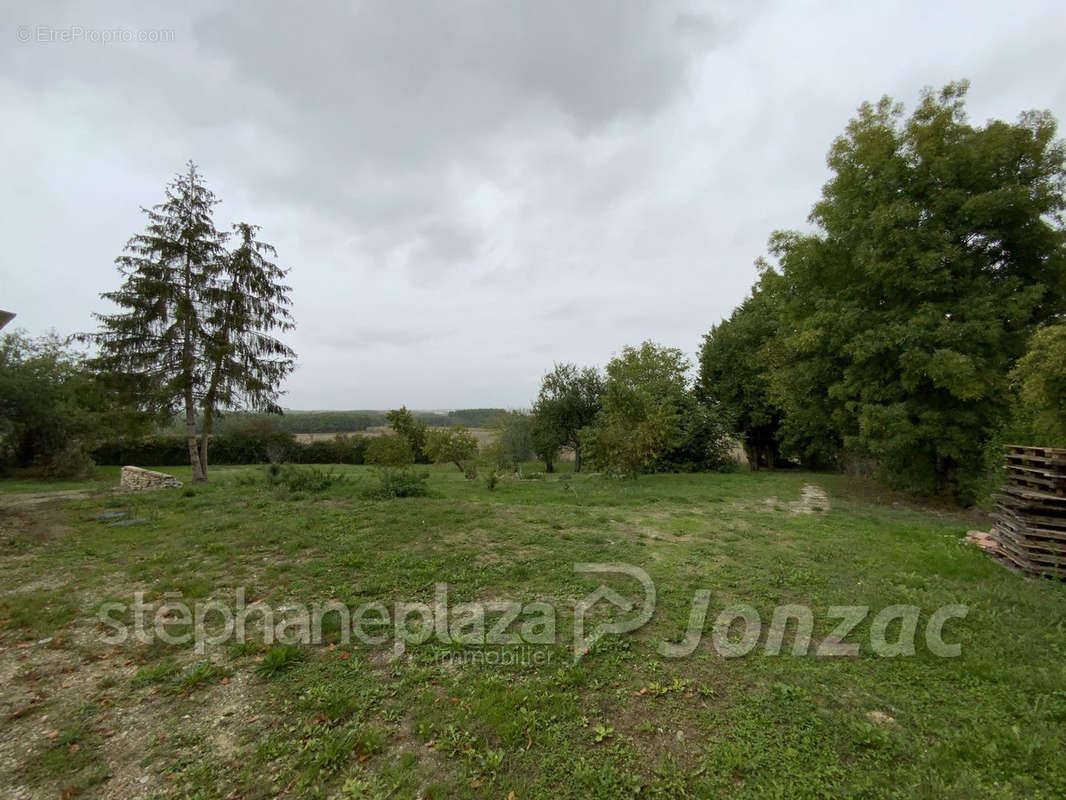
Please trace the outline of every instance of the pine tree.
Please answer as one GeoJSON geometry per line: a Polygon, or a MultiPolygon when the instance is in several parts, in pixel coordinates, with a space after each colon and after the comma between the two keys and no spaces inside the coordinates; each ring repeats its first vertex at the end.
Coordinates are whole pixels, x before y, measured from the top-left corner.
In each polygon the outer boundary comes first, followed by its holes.
{"type": "Polygon", "coordinates": [[[119,290],[101,295],[120,307],[120,313],[95,315],[103,327],[96,339],[100,347],[99,367],[128,377],[127,389],[136,394],[140,404],[164,418],[183,410],[194,480],[203,480],[198,451],[196,424],[197,403],[202,395],[207,369],[204,348],[207,336],[204,308],[207,294],[216,281],[223,261],[225,236],[215,229],[211,211],[218,201],[203,183],[195,165],[190,160],[186,173],[177,176],[166,188],[166,202],[144,211],[149,220],[145,232],[129,239],[125,254],[115,260],[125,280],[119,290]]]}
{"type": "Polygon", "coordinates": [[[287,286],[279,283],[286,273],[267,259],[277,256],[272,247],[256,240],[257,227],[243,223],[235,226],[239,242],[233,253],[226,252],[227,235],[214,228],[212,209],[219,202],[205,184],[193,162],[167,186],[165,203],[144,210],[149,222],[144,233],[134,236],[116,262],[125,280],[118,290],[101,295],[119,306],[119,313],[95,315],[102,327],[92,338],[100,347],[96,368],[121,377],[125,392],[134,404],[166,419],[182,413],[194,481],[207,480],[208,439],[218,409],[246,406],[258,410],[277,411],[278,383],[292,371],[294,353],[270,334],[292,329],[287,286]],[[203,436],[198,430],[198,414],[204,421],[203,436]]]}
{"type": "Polygon", "coordinates": [[[202,402],[203,434],[200,440],[199,455],[201,469],[206,479],[208,464],[208,443],[218,408],[241,408],[278,413],[278,385],[294,368],[295,352],[272,335],[273,331],[289,331],[295,327],[290,312],[289,287],[281,283],[287,273],[268,258],[276,258],[276,251],[271,245],[257,240],[258,226],[240,222],[233,227],[240,244],[226,259],[222,283],[209,291],[211,313],[208,323],[210,333],[206,348],[211,360],[210,379],[202,402]]]}

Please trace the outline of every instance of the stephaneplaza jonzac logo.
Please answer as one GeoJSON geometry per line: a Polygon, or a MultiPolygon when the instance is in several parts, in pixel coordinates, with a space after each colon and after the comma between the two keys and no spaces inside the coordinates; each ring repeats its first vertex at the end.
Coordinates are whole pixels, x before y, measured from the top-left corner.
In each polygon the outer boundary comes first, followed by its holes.
{"type": "MultiPolygon", "coordinates": [[[[145,603],[143,592],[135,592],[133,604],[110,602],[101,605],[98,618],[111,632],[102,637],[106,644],[120,644],[131,638],[129,615],[132,610],[132,638],[145,645],[156,639],[175,645],[192,644],[198,654],[209,646],[246,641],[249,629],[258,630],[265,644],[322,644],[324,624],[343,645],[355,640],[370,647],[391,643],[394,656],[402,656],[409,647],[429,642],[472,647],[557,645],[557,608],[549,602],[479,601],[449,605],[447,583],[437,583],[433,602],[395,602],[391,608],[382,602],[368,602],[351,608],[342,602],[288,603],[275,607],[260,600],[247,603],[244,588],[237,588],[232,606],[216,599],[189,603],[169,595],[161,604],[145,603]]],[[[643,595],[635,602],[604,584],[573,604],[573,659],[579,662],[604,635],[636,632],[652,619],[656,606],[656,587],[641,567],[619,563],[575,563],[575,573],[625,576],[639,583],[643,595]],[[601,622],[603,603],[621,613],[621,617],[601,622]],[[596,620],[590,629],[589,622],[595,608],[596,620]]],[[[761,644],[764,655],[780,656],[788,627],[793,627],[791,655],[810,655],[816,614],[806,605],[782,605],[774,608],[767,628],[757,610],[749,604],[732,604],[722,609],[711,624],[710,644],[721,657],[732,658],[750,655],[761,644]]],[[[916,605],[890,605],[874,612],[869,605],[832,605],[824,610],[824,617],[837,623],[813,650],[816,657],[858,656],[864,643],[852,634],[872,614],[867,641],[872,652],[883,657],[914,656],[922,610],[916,605]]],[[[657,652],[666,659],[690,656],[701,644],[713,592],[701,588],[692,598],[685,635],[678,641],[658,641],[657,652]]],[[[966,605],[944,605],[927,614],[923,639],[931,655],[947,658],[960,656],[961,645],[943,640],[947,621],[967,617],[966,605]]]]}

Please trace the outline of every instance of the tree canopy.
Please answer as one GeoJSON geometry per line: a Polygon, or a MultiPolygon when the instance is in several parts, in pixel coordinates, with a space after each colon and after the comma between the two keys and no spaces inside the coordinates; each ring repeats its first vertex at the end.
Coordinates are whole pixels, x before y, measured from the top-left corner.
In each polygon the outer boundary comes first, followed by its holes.
{"type": "Polygon", "coordinates": [[[465,471],[464,463],[478,455],[478,441],[465,427],[457,425],[449,428],[437,428],[427,431],[425,453],[436,463],[453,463],[461,472],[465,471]]]}
{"type": "Polygon", "coordinates": [[[582,464],[582,429],[592,424],[600,410],[604,385],[603,378],[597,369],[589,367],[581,368],[571,363],[559,363],[543,377],[541,387],[533,408],[537,429],[538,452],[543,456],[555,444],[555,450],[564,445],[573,448],[575,456],[575,471],[580,471],[582,464]]]}
{"type": "Polygon", "coordinates": [[[699,469],[720,468],[730,461],[728,433],[719,410],[695,396],[688,375],[691,364],[680,350],[646,341],[638,347],[627,347],[607,364],[602,414],[595,426],[585,432],[593,462],[607,471],[632,476],[644,471],[668,469],[699,469]]]}
{"type": "Polygon", "coordinates": [[[710,333],[704,351],[701,389],[729,406],[751,443],[775,429],[774,439],[785,452],[811,465],[832,465],[851,455],[873,458],[891,482],[916,491],[951,491],[965,500],[985,469],[985,447],[1010,411],[1009,374],[1038,326],[1064,313],[1066,253],[1063,234],[1064,148],[1049,113],[1027,112],[1014,124],[996,120],[974,127],[963,111],[967,84],[955,82],[937,93],[927,91],[909,118],[891,98],[863,106],[828,152],[831,175],[811,213],[812,233],[778,232],[769,241],[776,266],[765,271],[748,304],[710,333]],[[721,360],[742,351],[735,365],[721,360]]]}

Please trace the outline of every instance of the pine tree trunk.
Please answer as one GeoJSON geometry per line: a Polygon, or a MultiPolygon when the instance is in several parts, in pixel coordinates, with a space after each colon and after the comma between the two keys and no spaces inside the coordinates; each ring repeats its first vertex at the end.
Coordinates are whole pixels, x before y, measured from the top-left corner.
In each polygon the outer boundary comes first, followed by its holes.
{"type": "MultiPolygon", "coordinates": [[[[204,417],[202,438],[199,447],[199,457],[203,480],[208,481],[208,452],[209,440],[213,427],[213,414],[224,363],[224,356],[220,354],[213,365],[210,383],[203,402],[203,413],[204,417]]],[[[235,295],[238,290],[238,284],[235,277],[230,287],[230,300],[227,304],[225,320],[219,337],[223,343],[227,342],[231,328],[230,323],[234,313],[235,295]]]]}
{"type": "Polygon", "coordinates": [[[195,406],[193,402],[192,389],[191,385],[185,389],[185,420],[187,441],[193,478],[193,482],[203,482],[207,479],[202,470],[198,445],[196,427],[196,415],[195,406]]]}
{"type": "Polygon", "coordinates": [[[208,480],[208,445],[211,432],[213,425],[213,418],[210,407],[205,407],[204,412],[204,421],[202,435],[199,445],[199,459],[204,482],[208,480]]]}
{"type": "Polygon", "coordinates": [[[193,314],[191,268],[188,253],[185,255],[185,281],[184,286],[185,296],[188,306],[183,324],[183,340],[182,363],[184,383],[184,393],[186,434],[193,480],[195,482],[205,482],[206,478],[201,463],[196,430],[196,411],[193,392],[192,320],[188,315],[193,314]]]}

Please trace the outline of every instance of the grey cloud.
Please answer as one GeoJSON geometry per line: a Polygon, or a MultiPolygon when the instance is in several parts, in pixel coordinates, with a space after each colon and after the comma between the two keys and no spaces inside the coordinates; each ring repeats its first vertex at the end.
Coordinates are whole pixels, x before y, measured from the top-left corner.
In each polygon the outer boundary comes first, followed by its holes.
{"type": "Polygon", "coordinates": [[[638,0],[295,3],[194,0],[191,4],[9,3],[0,8],[1,144],[9,154],[0,216],[2,300],[32,331],[86,329],[100,293],[117,283],[112,260],[143,222],[137,208],[160,201],[163,184],[192,156],[220,197],[219,224],[243,219],[260,224],[291,273],[298,329],[290,339],[302,360],[285,403],[293,407],[525,406],[552,361],[602,363],[622,346],[650,338],[694,352],[702,334],[743,297],[755,276],[753,263],[773,228],[801,227],[826,175],[824,154],[860,101],[887,93],[912,104],[923,85],[970,77],[972,118],[1008,117],[1030,106],[1066,113],[1066,75],[1060,53],[1066,8],[1049,0],[1018,6],[1006,17],[999,3],[905,1],[889,6],[638,0]],[[169,44],[18,44],[17,25],[173,29],[169,44]]]}

